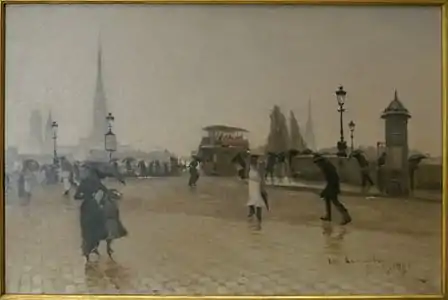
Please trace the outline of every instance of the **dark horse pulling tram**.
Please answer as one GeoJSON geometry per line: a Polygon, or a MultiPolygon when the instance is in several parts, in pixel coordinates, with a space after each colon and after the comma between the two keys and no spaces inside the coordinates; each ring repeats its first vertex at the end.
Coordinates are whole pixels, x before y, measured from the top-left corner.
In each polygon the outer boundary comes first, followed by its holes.
{"type": "Polygon", "coordinates": [[[99,255],[98,248],[101,241],[105,240],[107,244],[107,254],[112,258],[113,251],[111,247],[112,241],[127,235],[127,231],[121,222],[119,215],[119,210],[117,202],[123,196],[116,190],[106,188],[101,181],[107,177],[115,178],[125,185],[123,178],[113,166],[109,164],[93,162],[87,162],[82,165],[84,173],[81,181],[74,196],[75,199],[83,201],[80,208],[80,223],[82,239],[82,252],[88,262],[91,253],[95,253],[99,255]]]}

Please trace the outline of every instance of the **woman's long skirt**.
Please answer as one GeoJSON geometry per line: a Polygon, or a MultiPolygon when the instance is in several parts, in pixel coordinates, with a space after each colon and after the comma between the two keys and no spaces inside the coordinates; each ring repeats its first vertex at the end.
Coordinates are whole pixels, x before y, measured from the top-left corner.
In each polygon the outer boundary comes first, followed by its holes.
{"type": "Polygon", "coordinates": [[[84,256],[89,255],[97,246],[100,241],[106,239],[108,236],[108,232],[105,224],[105,220],[104,215],[100,207],[96,201],[92,198],[83,201],[80,208],[80,220],[82,240],[82,251],[84,256]]]}
{"type": "Polygon", "coordinates": [[[108,240],[112,240],[120,238],[127,236],[128,232],[122,223],[120,219],[119,213],[119,209],[117,204],[113,199],[105,201],[102,209],[106,220],[105,223],[106,229],[108,233],[107,238],[108,240]]]}

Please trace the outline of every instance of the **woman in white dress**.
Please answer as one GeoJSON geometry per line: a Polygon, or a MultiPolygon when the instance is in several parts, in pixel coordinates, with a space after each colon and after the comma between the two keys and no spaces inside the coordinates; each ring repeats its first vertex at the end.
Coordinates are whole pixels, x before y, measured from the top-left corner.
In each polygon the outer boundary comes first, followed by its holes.
{"type": "Polygon", "coordinates": [[[248,177],[248,200],[247,205],[249,209],[249,213],[248,218],[251,222],[255,214],[257,220],[256,229],[259,230],[261,229],[262,217],[262,212],[263,208],[266,208],[267,200],[266,198],[266,203],[263,197],[266,195],[265,187],[265,183],[263,173],[265,172],[259,172],[263,169],[259,163],[258,165],[258,156],[251,155],[250,162],[250,167],[248,177]]]}
{"type": "Polygon", "coordinates": [[[70,178],[72,166],[71,165],[65,157],[61,157],[61,167],[60,174],[62,181],[64,190],[63,194],[64,196],[68,196],[71,188],[71,185],[70,178]]]}
{"type": "Polygon", "coordinates": [[[19,196],[20,198],[24,198],[24,200],[23,204],[29,204],[31,199],[32,193],[32,187],[33,175],[32,171],[28,170],[29,169],[24,168],[21,173],[19,179],[19,196]]]}

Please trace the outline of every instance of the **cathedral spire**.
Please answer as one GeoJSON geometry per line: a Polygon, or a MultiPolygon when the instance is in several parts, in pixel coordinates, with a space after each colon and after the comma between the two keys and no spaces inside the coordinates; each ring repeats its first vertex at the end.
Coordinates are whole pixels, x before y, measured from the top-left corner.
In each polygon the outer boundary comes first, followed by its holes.
{"type": "Polygon", "coordinates": [[[309,98],[308,103],[308,118],[306,124],[305,137],[306,143],[309,149],[315,151],[316,149],[315,137],[314,132],[312,116],[312,109],[311,98],[309,98]]]}
{"type": "Polygon", "coordinates": [[[92,146],[98,147],[104,143],[104,135],[107,130],[107,124],[106,120],[107,112],[107,104],[104,87],[103,78],[103,64],[102,47],[100,37],[98,34],[98,46],[97,55],[96,70],[97,74],[96,79],[94,99],[93,108],[93,116],[92,129],[90,137],[92,146]]]}
{"type": "Polygon", "coordinates": [[[52,124],[53,123],[52,112],[51,108],[50,108],[46,123],[45,122],[44,133],[44,137],[45,149],[47,152],[51,150],[49,149],[52,149],[52,141],[53,137],[52,124]]]}
{"type": "Polygon", "coordinates": [[[52,111],[50,108],[49,113],[45,127],[46,132],[47,130],[51,130],[52,122],[53,122],[52,115],[52,111]]]}
{"type": "Polygon", "coordinates": [[[97,72],[96,89],[96,93],[104,93],[103,81],[102,70],[102,47],[100,38],[101,38],[99,33],[98,40],[97,60],[97,72]]]}
{"type": "MultiPolygon", "coordinates": [[[[101,40],[101,36],[102,35],[98,34],[98,39],[97,62],[97,76],[101,78],[99,79],[102,79],[102,49],[101,40]]],[[[98,81],[97,79],[97,84],[100,83],[102,83],[102,80],[98,81]]]]}

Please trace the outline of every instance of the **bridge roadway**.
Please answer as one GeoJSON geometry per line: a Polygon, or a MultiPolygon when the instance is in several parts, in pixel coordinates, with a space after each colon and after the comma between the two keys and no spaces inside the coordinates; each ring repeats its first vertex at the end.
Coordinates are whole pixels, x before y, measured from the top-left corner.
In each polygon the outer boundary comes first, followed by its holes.
{"type": "Polygon", "coordinates": [[[36,190],[29,206],[19,206],[14,195],[9,195],[6,210],[6,277],[8,293],[99,293],[103,294],[134,293],[176,295],[323,295],[370,294],[435,294],[440,292],[441,234],[441,204],[395,199],[348,197],[342,199],[353,215],[353,223],[343,228],[335,224],[322,223],[319,219],[323,211],[323,204],[314,193],[276,189],[270,190],[271,212],[266,213],[262,231],[254,231],[246,219],[247,185],[235,179],[201,177],[196,190],[188,189],[186,177],[173,178],[132,180],[125,186],[117,186],[125,195],[120,205],[122,218],[131,235],[115,242],[115,263],[108,259],[103,248],[99,249],[104,255],[88,266],[81,255],[78,212],[79,202],[62,197],[62,186],[36,190]]]}

